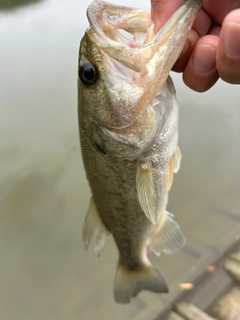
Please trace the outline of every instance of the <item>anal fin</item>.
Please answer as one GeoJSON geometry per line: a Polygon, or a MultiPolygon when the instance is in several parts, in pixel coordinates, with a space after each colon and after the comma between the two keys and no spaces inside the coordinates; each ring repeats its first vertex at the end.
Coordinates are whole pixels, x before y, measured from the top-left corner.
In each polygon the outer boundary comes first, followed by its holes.
{"type": "Polygon", "coordinates": [[[158,256],[163,252],[167,254],[170,254],[176,251],[181,249],[185,244],[185,239],[184,235],[179,226],[174,220],[172,214],[168,212],[164,212],[166,213],[161,217],[157,231],[154,233],[150,239],[149,244],[150,249],[158,256]]]}
{"type": "Polygon", "coordinates": [[[97,210],[97,209],[96,205],[92,197],[90,203],[89,208],[86,216],[84,221],[83,232],[83,238],[85,249],[87,250],[90,243],[95,232],[96,236],[94,248],[94,249],[97,256],[100,256],[101,253],[105,244],[105,242],[108,237],[110,233],[105,226],[102,221],[97,210]]]}
{"type": "Polygon", "coordinates": [[[156,225],[157,223],[156,199],[156,197],[154,187],[154,183],[151,164],[143,164],[139,163],[137,168],[136,183],[138,195],[139,202],[142,209],[147,217],[152,223],[156,225]]]}

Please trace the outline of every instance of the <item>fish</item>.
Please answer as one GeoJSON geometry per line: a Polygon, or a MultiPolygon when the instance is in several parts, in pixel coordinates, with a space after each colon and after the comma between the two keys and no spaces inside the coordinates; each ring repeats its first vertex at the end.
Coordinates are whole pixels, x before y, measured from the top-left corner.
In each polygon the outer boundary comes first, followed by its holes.
{"type": "Polygon", "coordinates": [[[147,290],[158,293],[168,293],[168,287],[164,277],[151,263],[146,252],[150,249],[158,256],[163,252],[169,254],[181,249],[185,243],[184,235],[172,214],[167,211],[168,193],[171,187],[174,173],[179,170],[181,155],[178,145],[178,123],[179,109],[174,86],[169,73],[180,54],[197,13],[201,7],[201,0],[188,0],[177,10],[156,34],[149,10],[137,9],[108,3],[101,0],[94,0],[87,9],[89,25],[80,43],[78,67],[78,117],[82,158],[92,194],[88,211],[84,221],[83,232],[83,239],[86,250],[94,237],[94,248],[96,255],[100,256],[108,237],[112,233],[119,255],[114,284],[114,298],[117,303],[128,303],[143,290],[147,290]]]}

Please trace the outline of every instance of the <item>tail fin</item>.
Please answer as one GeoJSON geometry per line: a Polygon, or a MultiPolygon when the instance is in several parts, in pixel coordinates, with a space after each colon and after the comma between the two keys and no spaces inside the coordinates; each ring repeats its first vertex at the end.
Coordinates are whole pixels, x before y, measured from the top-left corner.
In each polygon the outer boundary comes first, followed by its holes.
{"type": "Polygon", "coordinates": [[[128,303],[131,301],[131,297],[135,297],[140,291],[144,290],[148,290],[153,292],[164,293],[168,293],[168,288],[164,279],[157,269],[150,264],[144,267],[140,270],[129,270],[119,263],[118,266],[115,278],[114,289],[114,293],[115,301],[119,303],[128,303]]]}

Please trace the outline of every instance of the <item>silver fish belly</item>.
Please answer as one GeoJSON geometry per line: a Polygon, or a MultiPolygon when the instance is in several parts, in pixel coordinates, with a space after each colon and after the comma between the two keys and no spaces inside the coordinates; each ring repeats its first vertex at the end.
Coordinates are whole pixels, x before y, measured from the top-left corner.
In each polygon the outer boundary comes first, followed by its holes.
{"type": "Polygon", "coordinates": [[[155,36],[149,10],[132,9],[95,0],[88,8],[88,17],[90,25],[81,42],[79,55],[78,108],[80,137],[83,160],[92,193],[89,209],[84,222],[83,233],[84,244],[87,248],[95,233],[95,253],[100,255],[109,234],[113,234],[119,253],[119,259],[114,286],[114,297],[117,302],[127,303],[142,290],[164,293],[169,292],[164,279],[158,271],[150,262],[146,253],[147,246],[158,255],[162,252],[171,253],[181,248],[185,242],[183,234],[172,215],[166,211],[169,190],[171,186],[174,172],[178,172],[181,156],[177,145],[178,137],[178,106],[172,81],[168,74],[182,50],[193,21],[202,3],[197,0],[188,0],[173,15],[155,36]],[[124,36],[120,31],[122,29],[131,34],[131,40],[124,36]]]}

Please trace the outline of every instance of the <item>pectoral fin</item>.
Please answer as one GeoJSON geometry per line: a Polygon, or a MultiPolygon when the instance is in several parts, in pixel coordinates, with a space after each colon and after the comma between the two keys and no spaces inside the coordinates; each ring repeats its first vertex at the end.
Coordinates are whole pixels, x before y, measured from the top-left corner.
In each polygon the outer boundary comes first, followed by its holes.
{"type": "Polygon", "coordinates": [[[152,223],[156,225],[157,223],[156,201],[156,197],[154,188],[154,184],[151,164],[143,164],[139,163],[137,169],[136,183],[138,195],[139,202],[142,209],[147,217],[152,223]]]}
{"type": "Polygon", "coordinates": [[[181,157],[181,153],[179,148],[178,145],[174,156],[174,173],[177,173],[180,167],[181,157]]]}
{"type": "Polygon", "coordinates": [[[173,179],[173,175],[175,163],[175,154],[171,159],[169,164],[168,171],[167,189],[167,193],[170,189],[172,184],[173,179]]]}
{"type": "Polygon", "coordinates": [[[168,171],[168,176],[167,191],[169,191],[171,187],[173,179],[173,173],[177,173],[179,169],[180,165],[181,157],[181,155],[179,147],[178,146],[175,153],[172,157],[169,164],[168,171]]]}
{"type": "Polygon", "coordinates": [[[185,238],[178,224],[174,221],[173,216],[173,215],[168,212],[165,212],[165,213],[160,220],[160,222],[157,230],[152,236],[149,241],[149,246],[152,251],[157,255],[159,256],[163,250],[164,253],[170,254],[176,251],[181,249],[184,246],[185,242],[185,238]]]}
{"type": "Polygon", "coordinates": [[[108,237],[110,233],[105,226],[102,221],[97,210],[97,208],[93,199],[91,199],[89,207],[87,214],[85,218],[83,229],[83,238],[85,249],[87,250],[90,243],[92,239],[94,233],[96,233],[96,237],[95,242],[94,249],[97,256],[100,256],[101,253],[105,244],[105,242],[108,237]]]}

